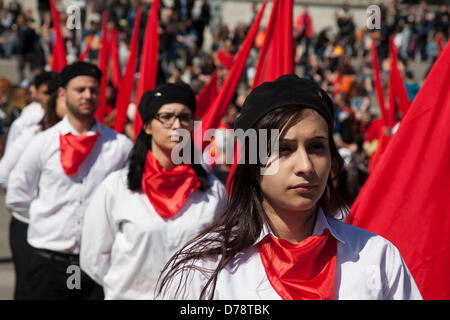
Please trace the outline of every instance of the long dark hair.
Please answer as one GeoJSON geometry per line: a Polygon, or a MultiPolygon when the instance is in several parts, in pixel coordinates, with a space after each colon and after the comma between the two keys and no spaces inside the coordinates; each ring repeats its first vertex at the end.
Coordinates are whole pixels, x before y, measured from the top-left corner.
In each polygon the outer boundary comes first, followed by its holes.
{"type": "Polygon", "coordinates": [[[43,131],[51,127],[61,120],[62,118],[59,117],[56,111],[57,107],[58,92],[57,91],[52,93],[47,103],[46,110],[44,115],[40,122],[38,123],[40,126],[42,131],[43,131]]]}
{"type": "MultiPolygon", "coordinates": [[[[243,164],[238,164],[232,179],[232,189],[229,201],[221,217],[211,226],[202,232],[190,241],[171,258],[164,268],[160,276],[157,295],[161,294],[165,286],[169,284],[174,276],[181,275],[180,279],[187,279],[185,272],[196,270],[211,274],[209,278],[201,292],[199,299],[213,298],[219,272],[240,252],[244,251],[253,245],[260,235],[266,216],[262,203],[263,198],[259,183],[261,164],[249,164],[248,160],[243,164]],[[207,270],[194,265],[195,260],[200,259],[215,258],[220,256],[215,270],[207,270]]],[[[343,213],[348,214],[348,207],[333,186],[332,175],[340,173],[344,164],[343,160],[339,154],[333,139],[333,123],[328,126],[329,145],[331,154],[331,172],[327,182],[327,187],[318,203],[327,215],[333,217],[343,213]]],[[[257,122],[255,129],[278,129],[282,128],[286,131],[301,120],[304,108],[299,109],[299,106],[286,106],[274,110],[270,112],[257,122]]],[[[175,292],[176,296],[187,280],[179,282],[175,292]]],[[[249,140],[245,139],[245,154],[248,155],[249,145],[249,140]]]]}
{"type": "MultiPolygon", "coordinates": [[[[132,191],[138,191],[142,189],[142,177],[144,172],[146,159],[148,151],[151,151],[151,135],[148,135],[142,128],[138,136],[137,136],[135,144],[129,156],[128,175],[128,188],[132,191]]],[[[199,190],[204,191],[210,188],[210,186],[207,173],[201,164],[194,163],[194,145],[192,139],[190,139],[191,149],[191,164],[200,182],[199,190]]]]}

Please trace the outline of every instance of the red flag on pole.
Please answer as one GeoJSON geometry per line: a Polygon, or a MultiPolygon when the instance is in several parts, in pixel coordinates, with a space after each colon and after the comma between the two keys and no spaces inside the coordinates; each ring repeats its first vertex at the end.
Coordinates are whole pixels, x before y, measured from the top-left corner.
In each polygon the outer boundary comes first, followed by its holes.
{"type": "Polygon", "coordinates": [[[119,30],[115,28],[110,31],[109,43],[108,41],[111,59],[112,67],[112,81],[115,88],[119,88],[121,80],[121,68],[120,70],[118,43],[119,30]]]}
{"type": "MultiPolygon", "coordinates": [[[[293,26],[293,0],[273,0],[271,15],[266,29],[264,42],[259,55],[255,75],[251,89],[266,81],[272,81],[282,75],[286,74],[295,73],[294,49],[293,26]]],[[[230,193],[232,187],[231,180],[237,165],[237,161],[234,161],[229,172],[227,184],[227,189],[230,193]]],[[[241,147],[237,144],[235,151],[235,160],[237,154],[236,149],[241,147]]]]}
{"type": "Polygon", "coordinates": [[[65,45],[61,33],[59,15],[54,4],[54,0],[50,0],[50,4],[53,21],[54,28],[55,34],[55,41],[52,50],[52,55],[51,70],[55,72],[61,72],[63,68],[67,65],[65,45]]]}
{"type": "MultiPolygon", "coordinates": [[[[398,67],[397,55],[397,51],[394,44],[393,37],[390,37],[389,42],[391,61],[391,69],[389,79],[389,109],[387,115],[383,113],[383,122],[391,131],[397,121],[395,118],[397,107],[401,112],[402,116],[404,117],[410,104],[406,89],[398,67]]],[[[374,154],[371,158],[369,166],[369,171],[371,174],[379,162],[391,139],[390,133],[388,134],[382,129],[381,135],[378,139],[378,146],[374,154]]],[[[375,87],[377,87],[376,78],[375,79],[375,87]]],[[[377,92],[379,100],[380,96],[377,92]]],[[[372,45],[374,49],[374,42],[372,45]]]]}
{"type": "Polygon", "coordinates": [[[391,140],[379,164],[369,177],[351,209],[352,216],[350,220],[353,224],[385,237],[399,249],[421,292],[424,299],[450,299],[450,231],[450,207],[448,200],[450,185],[450,163],[449,159],[450,141],[450,127],[447,122],[450,117],[450,91],[448,87],[450,80],[450,46],[447,45],[433,67],[401,123],[400,127],[391,140]]]}
{"type": "Polygon", "coordinates": [[[272,81],[284,74],[295,73],[294,49],[293,26],[293,0],[273,0],[271,15],[266,29],[264,42],[259,55],[255,75],[252,86],[252,89],[265,81],[272,81]]]}
{"type": "Polygon", "coordinates": [[[117,112],[115,117],[114,130],[122,134],[127,117],[127,112],[131,97],[135,81],[134,80],[137,62],[139,39],[138,40],[140,23],[141,21],[142,10],[139,6],[137,13],[130,45],[129,55],[122,83],[118,88],[117,98],[116,103],[116,108],[117,112]]]}
{"type": "Polygon", "coordinates": [[[107,11],[104,11],[102,17],[102,29],[101,46],[99,54],[99,60],[98,67],[102,72],[102,76],[100,84],[100,95],[97,109],[95,115],[96,119],[102,124],[105,115],[106,107],[106,89],[108,73],[108,39],[107,24],[108,16],[107,11]]]}
{"type": "MultiPolygon", "coordinates": [[[[154,88],[156,84],[156,80],[158,64],[158,58],[159,38],[158,31],[159,9],[160,0],[154,0],[149,13],[147,23],[145,34],[145,38],[143,46],[139,71],[140,75],[137,85],[136,97],[135,101],[136,109],[139,104],[141,97],[145,92],[154,88]]],[[[136,110],[133,127],[134,135],[135,140],[140,131],[142,126],[142,121],[138,112],[136,110]]]]}
{"type": "Polygon", "coordinates": [[[376,43],[374,39],[372,41],[372,51],[373,71],[374,85],[378,100],[380,112],[382,116],[383,122],[386,126],[387,122],[387,113],[384,102],[384,96],[383,89],[381,81],[380,70],[379,60],[377,50],[376,43]]]}
{"type": "Polygon", "coordinates": [[[197,103],[195,114],[195,118],[200,119],[212,104],[218,93],[218,80],[217,71],[214,71],[212,74],[210,79],[208,83],[204,85],[204,86],[196,98],[196,105],[197,103]]]}
{"type": "Polygon", "coordinates": [[[409,100],[405,85],[402,78],[401,74],[398,68],[397,53],[393,39],[392,35],[389,40],[390,53],[391,57],[391,73],[392,77],[390,78],[393,83],[392,84],[394,93],[398,100],[398,106],[400,111],[404,117],[408,109],[410,103],[409,100]]]}
{"type": "Polygon", "coordinates": [[[241,47],[234,61],[231,69],[218,94],[213,103],[205,113],[202,118],[202,125],[196,128],[194,132],[194,140],[198,149],[202,150],[204,145],[209,142],[204,143],[203,138],[205,133],[208,129],[217,128],[227,109],[233,97],[242,75],[249,52],[253,45],[266,4],[266,2],[263,2],[262,6],[249,31],[241,46],[241,47]]]}
{"type": "MultiPolygon", "coordinates": [[[[389,76],[388,97],[389,104],[388,108],[388,119],[387,123],[389,128],[392,129],[395,124],[396,120],[395,118],[396,114],[396,82],[394,70],[396,67],[397,63],[395,59],[394,60],[394,55],[392,55],[392,49],[391,50],[391,68],[389,76]]],[[[390,42],[390,47],[391,49],[393,44],[392,43],[392,42],[390,42]]]]}
{"type": "Polygon", "coordinates": [[[437,39],[437,43],[439,55],[441,54],[443,50],[442,35],[443,34],[439,33],[437,35],[436,41],[437,39]]]}
{"type": "Polygon", "coordinates": [[[78,60],[80,61],[84,61],[86,58],[89,52],[90,48],[93,38],[94,37],[90,37],[88,41],[87,39],[86,46],[83,51],[80,55],[78,60]]]}

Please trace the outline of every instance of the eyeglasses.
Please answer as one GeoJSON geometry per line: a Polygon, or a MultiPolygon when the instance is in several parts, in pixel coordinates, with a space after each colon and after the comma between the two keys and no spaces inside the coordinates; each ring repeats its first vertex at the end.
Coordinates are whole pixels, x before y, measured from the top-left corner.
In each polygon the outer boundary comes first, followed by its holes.
{"type": "Polygon", "coordinates": [[[189,127],[193,125],[193,118],[192,114],[188,113],[182,113],[177,115],[174,113],[168,113],[162,112],[164,113],[157,113],[153,118],[161,122],[163,126],[167,128],[171,128],[177,118],[179,119],[180,123],[181,126],[185,127],[189,127]]]}

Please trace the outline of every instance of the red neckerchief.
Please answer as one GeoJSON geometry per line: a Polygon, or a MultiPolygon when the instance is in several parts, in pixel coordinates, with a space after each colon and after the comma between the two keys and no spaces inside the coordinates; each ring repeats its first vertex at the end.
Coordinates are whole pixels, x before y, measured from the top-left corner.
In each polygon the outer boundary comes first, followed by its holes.
{"type": "Polygon", "coordinates": [[[268,279],[274,289],[280,296],[283,300],[330,300],[334,298],[334,287],[336,268],[336,263],[337,243],[335,239],[326,228],[321,236],[311,236],[296,244],[291,243],[285,240],[277,238],[270,234],[265,237],[259,244],[259,249],[261,260],[265,269],[268,279]]]}
{"type": "Polygon", "coordinates": [[[73,176],[77,173],[79,168],[84,161],[87,157],[94,146],[99,136],[99,132],[97,132],[93,135],[86,135],[84,136],[80,135],[76,136],[69,133],[64,135],[60,134],[60,152],[61,156],[60,158],[61,164],[65,173],[69,176],[73,176]]]}
{"type": "Polygon", "coordinates": [[[175,215],[186,202],[190,194],[200,187],[200,182],[196,174],[191,165],[186,164],[182,164],[169,171],[162,167],[150,150],[147,155],[145,167],[142,179],[142,187],[144,192],[158,214],[163,218],[167,219],[175,215]]]}

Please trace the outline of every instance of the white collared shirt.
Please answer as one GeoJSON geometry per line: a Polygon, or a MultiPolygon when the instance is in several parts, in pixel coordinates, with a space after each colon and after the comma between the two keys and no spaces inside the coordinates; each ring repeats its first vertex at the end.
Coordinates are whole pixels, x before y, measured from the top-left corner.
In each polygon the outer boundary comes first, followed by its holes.
{"type": "MultiPolygon", "coordinates": [[[[326,216],[319,208],[314,229],[312,236],[322,235],[324,229],[329,229],[331,233],[337,240],[337,254],[335,288],[335,299],[340,300],[350,299],[355,300],[421,299],[421,295],[398,250],[388,241],[382,237],[356,227],[326,216]]],[[[272,287],[268,279],[259,254],[258,243],[271,232],[267,225],[264,225],[261,235],[252,247],[237,256],[219,273],[214,298],[224,300],[280,300],[281,298],[272,287]]],[[[190,271],[187,282],[182,282],[182,289],[176,296],[176,290],[179,283],[179,276],[174,277],[164,291],[162,298],[167,299],[198,299],[203,288],[209,276],[207,272],[199,271],[190,271]]],[[[213,270],[219,259],[212,259],[196,261],[194,265],[204,268],[213,270]]]]}
{"type": "Polygon", "coordinates": [[[25,129],[39,123],[42,119],[45,113],[45,111],[42,107],[40,103],[35,101],[26,106],[22,111],[19,117],[13,121],[9,129],[6,143],[5,148],[5,153],[10,145],[20,136],[24,129],[25,129]]]}
{"type": "MultiPolygon", "coordinates": [[[[41,131],[41,127],[39,124],[35,124],[28,127],[24,128],[17,138],[14,139],[14,142],[9,145],[0,161],[0,188],[7,189],[7,185],[9,176],[15,166],[23,153],[26,147],[29,143],[35,136],[35,135],[41,131]]],[[[12,211],[12,214],[15,218],[25,223],[29,223],[29,217],[28,212],[23,212],[21,213],[12,211]]]]}
{"type": "Polygon", "coordinates": [[[225,189],[221,182],[213,175],[209,175],[210,188],[205,192],[197,190],[190,195],[182,208],[172,218],[164,219],[158,215],[144,192],[133,192],[128,189],[127,182],[128,167],[110,175],[98,188],[87,210],[85,218],[80,256],[80,264],[82,269],[92,278],[104,287],[105,299],[153,299],[155,287],[160,273],[168,259],[187,242],[212,223],[221,213],[227,198],[225,189]]]}
{"type": "Polygon", "coordinates": [[[40,125],[36,124],[24,129],[21,133],[9,147],[5,152],[3,156],[0,161],[0,187],[6,189],[7,187],[8,178],[12,170],[17,163],[29,142],[33,139],[35,135],[41,131],[40,125]]]}
{"type": "Polygon", "coordinates": [[[60,252],[75,254],[79,253],[81,235],[83,220],[86,208],[95,190],[108,174],[123,167],[132,147],[132,142],[125,136],[117,133],[97,122],[87,134],[95,134],[98,130],[100,134],[96,143],[90,153],[74,176],[66,175],[61,165],[60,158],[60,135],[69,133],[79,135],[65,116],[63,120],[47,130],[37,134],[29,144],[9,177],[6,198],[6,204],[10,209],[19,213],[29,212],[30,223],[28,231],[28,241],[33,247],[60,252]]]}

